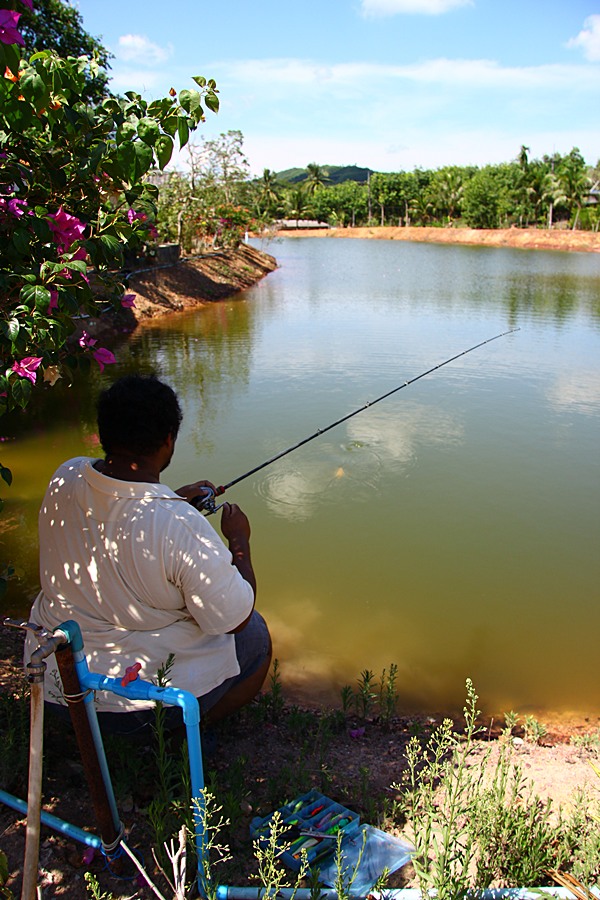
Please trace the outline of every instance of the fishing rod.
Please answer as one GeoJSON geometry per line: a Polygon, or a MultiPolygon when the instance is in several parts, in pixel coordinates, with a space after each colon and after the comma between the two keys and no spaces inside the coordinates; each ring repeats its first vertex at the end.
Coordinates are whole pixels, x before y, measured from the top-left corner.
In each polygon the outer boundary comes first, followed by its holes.
{"type": "Polygon", "coordinates": [[[217,506],[215,500],[229,489],[235,485],[332,429],[387,398],[447,365],[483,346],[502,337],[520,331],[518,327],[496,335],[464,350],[399,385],[335,421],[323,428],[318,429],[314,433],[276,454],[248,471],[225,484],[218,487],[214,491],[208,487],[203,487],[203,493],[190,501],[198,509],[207,515],[215,513],[222,505],[217,506]]]}

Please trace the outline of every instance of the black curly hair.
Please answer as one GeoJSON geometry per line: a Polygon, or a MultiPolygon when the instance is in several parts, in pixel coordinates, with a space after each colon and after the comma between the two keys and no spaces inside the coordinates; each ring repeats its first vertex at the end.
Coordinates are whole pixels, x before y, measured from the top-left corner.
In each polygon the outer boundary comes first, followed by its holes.
{"type": "Polygon", "coordinates": [[[97,406],[98,427],[101,444],[106,454],[120,450],[125,450],[135,454],[145,455],[154,453],[163,445],[169,435],[176,439],[182,419],[182,411],[176,395],[172,388],[153,375],[129,375],[118,380],[100,394],[97,406]]]}

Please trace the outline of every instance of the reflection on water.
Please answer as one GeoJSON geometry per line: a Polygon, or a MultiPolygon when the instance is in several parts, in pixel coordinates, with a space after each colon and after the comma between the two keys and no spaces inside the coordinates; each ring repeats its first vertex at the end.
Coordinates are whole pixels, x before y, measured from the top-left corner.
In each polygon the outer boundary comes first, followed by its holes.
{"type": "Polygon", "coordinates": [[[253,527],[254,562],[259,576],[259,606],[270,622],[286,685],[306,697],[337,697],[340,685],[354,682],[365,667],[377,673],[397,662],[402,703],[432,709],[463,702],[465,677],[472,677],[483,702],[497,711],[549,707],[600,712],[595,662],[600,601],[600,258],[591,254],[567,254],[370,241],[286,240],[270,247],[282,266],[251,291],[227,302],[145,325],[118,349],[118,365],[81,383],[41,391],[30,413],[3,422],[2,460],[15,474],[4,518],[4,554],[23,570],[5,602],[7,612],[24,612],[37,584],[35,534],[37,509],[50,474],[66,457],[98,454],[93,399],[101,385],[128,371],[157,371],[179,391],[186,414],[175,457],[164,478],[173,488],[198,477],[226,483],[300,440],[469,346],[516,325],[521,330],[474,352],[356,416],[236,485],[227,495],[248,511],[253,527]]]}

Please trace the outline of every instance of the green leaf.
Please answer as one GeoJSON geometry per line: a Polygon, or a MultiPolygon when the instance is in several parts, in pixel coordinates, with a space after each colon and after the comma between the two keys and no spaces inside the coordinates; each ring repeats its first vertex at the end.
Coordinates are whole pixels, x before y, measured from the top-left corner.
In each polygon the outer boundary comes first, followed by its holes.
{"type": "Polygon", "coordinates": [[[47,86],[38,71],[32,67],[28,67],[22,73],[19,82],[19,86],[22,94],[28,99],[33,102],[38,109],[45,105],[49,100],[49,91],[47,86]]]}
{"type": "Polygon", "coordinates": [[[187,143],[189,139],[189,129],[188,122],[185,116],[178,116],[177,125],[178,135],[180,147],[183,148],[187,143]]]}
{"type": "Polygon", "coordinates": [[[149,116],[160,119],[164,116],[168,114],[172,106],[172,102],[171,98],[167,97],[152,102],[149,104],[147,112],[148,112],[149,116]]]}
{"type": "Polygon", "coordinates": [[[1,465],[0,466],[0,477],[4,480],[6,484],[10,486],[12,483],[12,473],[10,469],[1,465]]]}
{"type": "Polygon", "coordinates": [[[193,115],[199,110],[202,110],[201,100],[202,100],[200,93],[196,91],[192,91],[185,89],[179,92],[179,103],[187,112],[193,115]]]}
{"type": "Polygon", "coordinates": [[[155,150],[161,171],[167,165],[171,158],[174,147],[172,138],[168,135],[162,134],[157,142],[155,146],[155,150]]]}
{"type": "Polygon", "coordinates": [[[116,137],[117,144],[121,144],[126,141],[131,141],[135,137],[137,132],[135,124],[128,121],[122,123],[117,130],[116,137]]]}
{"type": "Polygon", "coordinates": [[[50,302],[50,293],[49,289],[39,284],[32,285],[28,283],[22,287],[20,294],[20,299],[31,309],[35,308],[42,311],[46,311],[50,302]]]}
{"type": "Polygon", "coordinates": [[[136,181],[136,153],[134,145],[131,141],[127,141],[119,146],[116,155],[116,162],[122,177],[131,184],[136,181]]]}
{"type": "Polygon", "coordinates": [[[30,243],[30,233],[25,229],[17,229],[12,236],[12,242],[15,248],[20,255],[25,256],[29,255],[30,243]]]}
{"type": "Polygon", "coordinates": [[[32,391],[32,384],[28,379],[20,377],[15,381],[11,383],[11,390],[12,398],[16,405],[25,408],[30,400],[32,391]]]}
{"type": "Polygon", "coordinates": [[[207,81],[205,77],[201,76],[192,76],[193,81],[197,84],[202,88],[206,86],[207,81]]]}
{"type": "Polygon", "coordinates": [[[15,341],[18,336],[20,328],[20,324],[18,319],[14,318],[6,321],[1,321],[0,326],[7,337],[13,342],[15,341]]]}
{"type": "Polygon", "coordinates": [[[65,262],[63,266],[63,271],[65,269],[78,272],[83,275],[87,275],[87,265],[85,261],[81,260],[71,260],[65,262]]]}
{"type": "Polygon", "coordinates": [[[154,161],[154,155],[151,147],[144,143],[138,141],[133,144],[135,152],[136,158],[135,176],[137,180],[143,176],[151,167],[154,161]]]}
{"type": "Polygon", "coordinates": [[[145,117],[140,120],[137,127],[137,132],[141,140],[146,144],[150,146],[154,146],[160,135],[160,129],[156,121],[151,118],[145,117]]]}
{"type": "Polygon", "coordinates": [[[13,73],[15,75],[19,75],[20,53],[17,45],[5,44],[1,44],[0,49],[0,64],[2,67],[2,72],[4,72],[4,67],[8,67],[13,73]]]}
{"type": "Polygon", "coordinates": [[[112,235],[104,234],[99,236],[99,241],[103,249],[105,257],[109,259],[112,257],[119,257],[121,254],[121,244],[117,238],[112,235]]]}
{"type": "Polygon", "coordinates": [[[178,122],[179,116],[173,112],[165,118],[162,122],[163,131],[170,135],[174,137],[177,132],[178,126],[178,122]]]}
{"type": "Polygon", "coordinates": [[[217,113],[219,110],[220,104],[218,96],[212,91],[208,91],[205,97],[205,103],[208,109],[210,109],[213,113],[217,113]]]}

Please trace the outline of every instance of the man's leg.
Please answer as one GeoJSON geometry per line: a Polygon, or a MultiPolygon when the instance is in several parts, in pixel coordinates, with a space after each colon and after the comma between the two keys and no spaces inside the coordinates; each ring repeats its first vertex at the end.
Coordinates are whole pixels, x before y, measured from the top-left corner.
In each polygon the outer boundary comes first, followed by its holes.
{"type": "Polygon", "coordinates": [[[228,680],[205,696],[199,698],[201,710],[201,720],[203,724],[211,724],[224,718],[251,702],[259,692],[268,674],[272,656],[272,643],[265,621],[255,610],[246,627],[235,635],[237,657],[240,667],[240,674],[228,680]]]}

